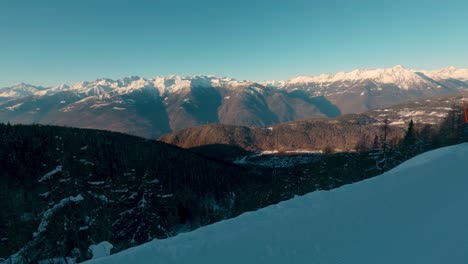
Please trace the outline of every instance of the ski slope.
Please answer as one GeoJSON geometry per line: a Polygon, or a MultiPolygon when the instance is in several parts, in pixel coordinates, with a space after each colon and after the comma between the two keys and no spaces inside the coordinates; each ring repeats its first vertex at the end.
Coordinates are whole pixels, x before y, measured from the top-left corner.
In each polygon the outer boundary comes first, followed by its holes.
{"type": "Polygon", "coordinates": [[[196,263],[210,264],[243,263],[308,263],[353,264],[438,263],[468,263],[468,143],[431,151],[414,158],[381,176],[333,190],[316,192],[249,213],[164,240],[156,240],[111,256],[86,262],[100,264],[153,263],[157,264],[196,263]]]}

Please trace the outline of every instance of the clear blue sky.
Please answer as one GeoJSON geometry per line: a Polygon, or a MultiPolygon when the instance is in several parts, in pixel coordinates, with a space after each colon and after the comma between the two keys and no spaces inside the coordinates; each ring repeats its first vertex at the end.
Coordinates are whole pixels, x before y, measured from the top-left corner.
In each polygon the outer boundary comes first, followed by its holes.
{"type": "Polygon", "coordinates": [[[241,79],[262,80],[274,79],[278,80],[304,74],[312,75],[361,68],[388,67],[399,64],[407,67],[432,69],[445,66],[468,67],[468,1],[396,0],[328,0],[324,1],[304,0],[234,0],[230,1],[200,0],[158,0],[150,1],[134,0],[130,1],[116,0],[46,0],[40,1],[0,0],[0,87],[22,82],[44,85],[51,85],[96,79],[102,77],[116,78],[132,75],[148,77],[171,74],[187,75],[200,74],[213,74],[241,79]]]}

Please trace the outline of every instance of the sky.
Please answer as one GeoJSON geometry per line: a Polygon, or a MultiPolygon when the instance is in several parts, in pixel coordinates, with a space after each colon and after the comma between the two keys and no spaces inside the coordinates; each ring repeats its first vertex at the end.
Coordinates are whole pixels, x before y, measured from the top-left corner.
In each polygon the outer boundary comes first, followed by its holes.
{"type": "Polygon", "coordinates": [[[299,75],[315,75],[362,68],[383,68],[401,64],[408,68],[423,69],[434,69],[449,66],[468,68],[468,1],[462,0],[433,1],[429,0],[386,1],[372,0],[328,0],[324,1],[308,0],[238,0],[234,1],[206,0],[191,1],[187,0],[81,0],[77,1],[53,0],[0,0],[0,88],[22,82],[46,86],[64,83],[71,84],[84,80],[92,80],[103,77],[115,79],[132,75],[148,77],[173,74],[182,75],[201,75],[212,74],[231,77],[241,80],[283,80],[299,75]]]}

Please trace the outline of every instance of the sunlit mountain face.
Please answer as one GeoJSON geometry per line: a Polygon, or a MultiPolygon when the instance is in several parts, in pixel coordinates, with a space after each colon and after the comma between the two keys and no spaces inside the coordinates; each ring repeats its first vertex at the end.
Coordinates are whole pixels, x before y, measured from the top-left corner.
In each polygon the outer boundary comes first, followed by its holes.
{"type": "Polygon", "coordinates": [[[451,67],[434,71],[418,71],[397,66],[386,69],[355,70],[350,72],[341,72],[333,75],[303,76],[292,78],[286,81],[274,81],[258,83],[251,81],[239,81],[231,78],[212,76],[191,76],[183,77],[174,75],[149,79],[135,76],[123,78],[118,80],[104,79],[88,82],[84,81],[73,85],[63,85],[47,88],[25,84],[0,89],[0,121],[15,123],[39,123],[103,129],[128,133],[153,138],[172,131],[210,123],[219,123],[233,125],[264,127],[284,122],[320,117],[335,117],[341,114],[352,113],[361,113],[368,110],[386,107],[413,99],[453,94],[468,88],[468,70],[458,69],[451,67]]]}

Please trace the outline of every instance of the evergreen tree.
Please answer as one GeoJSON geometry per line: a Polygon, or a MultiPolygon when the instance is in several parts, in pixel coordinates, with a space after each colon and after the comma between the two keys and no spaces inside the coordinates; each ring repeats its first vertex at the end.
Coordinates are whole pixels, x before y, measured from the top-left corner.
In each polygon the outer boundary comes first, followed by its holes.
{"type": "Polygon", "coordinates": [[[407,131],[403,140],[403,144],[406,145],[411,145],[415,143],[415,136],[414,123],[412,118],[409,123],[407,131]]]}

